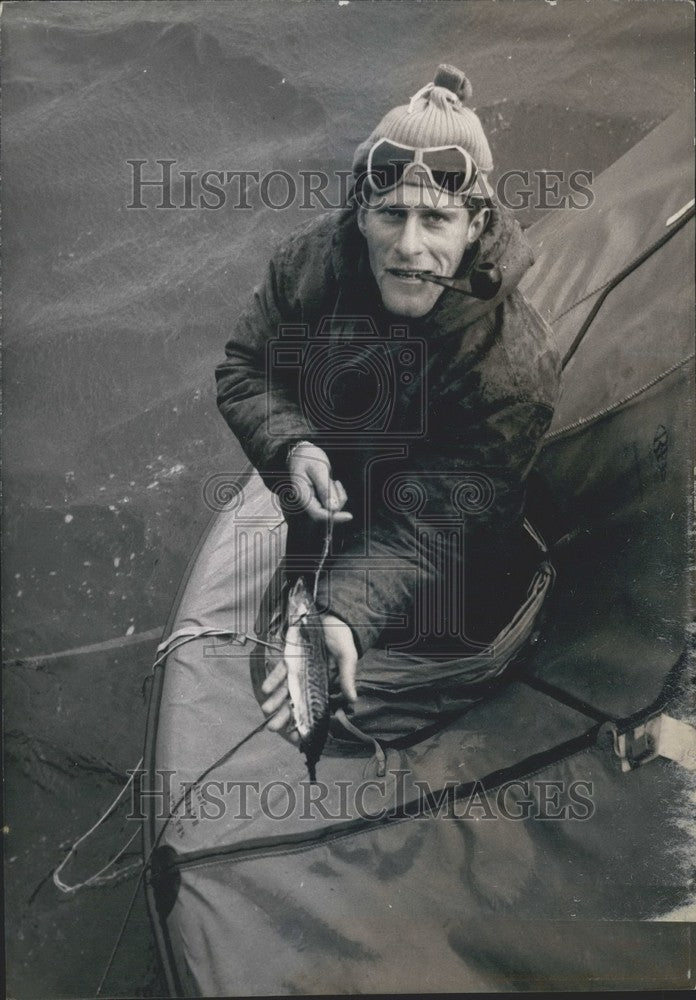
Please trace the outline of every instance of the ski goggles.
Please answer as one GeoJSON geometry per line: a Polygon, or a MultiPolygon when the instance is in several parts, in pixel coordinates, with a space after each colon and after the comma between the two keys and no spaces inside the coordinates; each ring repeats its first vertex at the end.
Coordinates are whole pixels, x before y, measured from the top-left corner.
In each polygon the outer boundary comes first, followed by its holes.
{"type": "MultiPolygon", "coordinates": [[[[472,156],[464,149],[457,145],[416,148],[403,145],[388,139],[380,139],[371,148],[368,155],[366,176],[375,191],[380,193],[388,191],[411,176],[416,180],[424,175],[439,189],[455,194],[472,193],[479,176],[478,168],[472,156]]],[[[478,192],[479,196],[486,194],[485,187],[478,192]]]]}

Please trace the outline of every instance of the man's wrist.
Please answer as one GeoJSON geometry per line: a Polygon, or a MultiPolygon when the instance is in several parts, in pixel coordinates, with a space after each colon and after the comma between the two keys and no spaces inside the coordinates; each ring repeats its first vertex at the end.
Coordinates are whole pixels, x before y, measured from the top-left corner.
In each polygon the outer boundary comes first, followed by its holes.
{"type": "Polygon", "coordinates": [[[339,624],[345,626],[350,632],[359,659],[363,654],[363,649],[358,632],[354,626],[344,617],[329,608],[325,608],[320,613],[321,621],[330,627],[339,624]]]}
{"type": "Polygon", "coordinates": [[[287,447],[286,456],[286,465],[289,466],[290,461],[295,451],[304,445],[310,445],[313,443],[303,439],[302,439],[291,442],[287,447]]]}

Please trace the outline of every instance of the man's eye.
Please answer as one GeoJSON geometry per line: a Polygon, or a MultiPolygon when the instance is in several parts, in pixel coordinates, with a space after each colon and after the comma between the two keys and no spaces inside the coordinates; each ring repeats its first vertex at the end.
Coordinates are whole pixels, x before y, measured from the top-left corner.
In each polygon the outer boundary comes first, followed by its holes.
{"type": "Polygon", "coordinates": [[[443,224],[447,221],[447,217],[442,214],[438,212],[428,212],[425,216],[425,220],[427,223],[436,225],[443,224]]]}

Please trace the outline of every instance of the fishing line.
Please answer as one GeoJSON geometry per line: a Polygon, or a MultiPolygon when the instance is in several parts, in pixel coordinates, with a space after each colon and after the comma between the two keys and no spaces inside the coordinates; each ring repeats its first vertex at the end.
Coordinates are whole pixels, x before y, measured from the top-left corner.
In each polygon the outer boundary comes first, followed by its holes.
{"type": "Polygon", "coordinates": [[[334,525],[333,513],[329,510],[327,525],[327,529],[323,544],[322,549],[317,568],[315,572],[312,596],[313,602],[316,604],[317,595],[320,575],[323,570],[325,562],[328,556],[330,550],[333,534],[333,523],[334,525]]]}

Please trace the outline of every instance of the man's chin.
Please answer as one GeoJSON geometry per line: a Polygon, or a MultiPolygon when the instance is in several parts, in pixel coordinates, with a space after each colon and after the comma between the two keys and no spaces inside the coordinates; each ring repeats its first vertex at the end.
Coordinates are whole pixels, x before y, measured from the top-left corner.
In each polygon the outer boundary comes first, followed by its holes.
{"type": "Polygon", "coordinates": [[[382,302],[385,308],[390,312],[396,315],[411,318],[420,318],[426,315],[433,307],[443,289],[423,282],[423,286],[407,293],[400,293],[388,287],[381,287],[382,302]]]}

